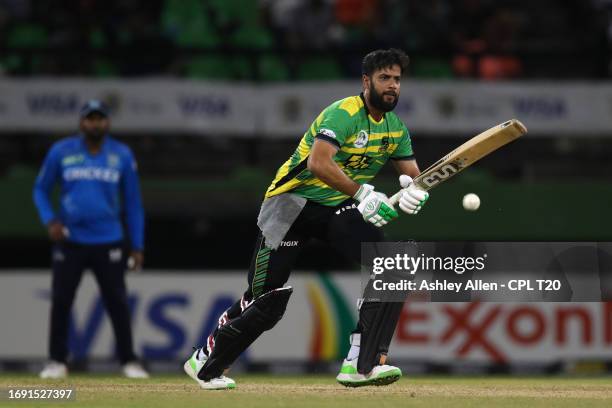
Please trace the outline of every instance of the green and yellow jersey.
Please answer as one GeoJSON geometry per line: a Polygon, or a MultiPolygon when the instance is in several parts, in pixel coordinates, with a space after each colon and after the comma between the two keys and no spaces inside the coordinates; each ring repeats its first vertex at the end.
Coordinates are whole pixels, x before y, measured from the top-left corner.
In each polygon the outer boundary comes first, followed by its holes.
{"type": "Polygon", "coordinates": [[[345,98],[335,102],[323,110],[304,135],[292,156],[279,168],[273,181],[265,195],[265,199],[287,192],[291,192],[323,205],[332,206],[338,205],[349,197],[325,184],[307,169],[307,161],[315,138],[320,138],[339,147],[334,160],[346,175],[359,184],[367,183],[374,177],[389,159],[414,159],[409,132],[397,115],[391,112],[386,113],[380,121],[376,121],[368,114],[362,95],[345,98]]]}

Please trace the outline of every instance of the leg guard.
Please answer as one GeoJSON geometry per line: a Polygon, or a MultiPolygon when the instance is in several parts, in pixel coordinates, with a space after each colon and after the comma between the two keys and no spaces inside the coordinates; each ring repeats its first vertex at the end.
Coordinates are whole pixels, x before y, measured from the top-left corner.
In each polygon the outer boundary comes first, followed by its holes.
{"type": "Polygon", "coordinates": [[[360,374],[368,374],[375,365],[385,364],[386,357],[393,334],[403,306],[403,302],[364,302],[361,306],[360,311],[358,328],[361,330],[361,336],[359,354],[357,369],[360,374]]]}
{"type": "Polygon", "coordinates": [[[218,329],[215,339],[215,345],[206,362],[198,374],[198,378],[205,381],[221,376],[224,370],[264,332],[274,327],[283,316],[292,291],[292,287],[286,287],[273,290],[262,295],[252,301],[239,316],[230,320],[218,329]]]}
{"type": "MultiPolygon", "coordinates": [[[[372,271],[369,267],[361,270],[363,282],[367,282],[363,290],[363,302],[359,310],[359,319],[357,330],[361,335],[357,371],[365,375],[369,374],[375,365],[384,365],[392,337],[405,301],[409,294],[408,289],[398,290],[376,290],[374,284],[375,280],[381,280],[386,283],[393,284],[401,284],[414,278],[409,271],[402,268],[392,269],[387,269],[381,274],[375,277],[372,276],[372,271]],[[363,275],[364,270],[368,275],[363,275]]],[[[373,257],[394,257],[398,254],[407,254],[415,258],[418,248],[414,242],[396,242],[365,246],[363,254],[366,265],[372,265],[373,257]]]]}

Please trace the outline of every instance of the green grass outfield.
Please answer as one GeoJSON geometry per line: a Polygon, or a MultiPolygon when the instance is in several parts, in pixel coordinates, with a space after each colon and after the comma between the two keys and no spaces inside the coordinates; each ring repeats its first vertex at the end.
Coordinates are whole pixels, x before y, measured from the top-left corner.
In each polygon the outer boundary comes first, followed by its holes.
{"type": "Polygon", "coordinates": [[[236,375],[237,386],[236,390],[212,391],[201,390],[189,377],[177,375],[154,376],[151,380],[129,380],[121,377],[93,375],[74,375],[66,380],[43,381],[33,376],[0,374],[0,387],[5,395],[8,387],[30,387],[51,388],[74,387],[76,391],[76,401],[54,402],[45,401],[29,402],[11,402],[6,399],[0,401],[0,407],[73,407],[140,407],[147,408],[164,407],[181,408],[286,407],[296,408],[305,407],[361,408],[366,407],[424,407],[429,408],[460,407],[573,407],[612,407],[612,377],[525,377],[521,378],[501,376],[475,377],[449,377],[433,376],[405,377],[391,386],[348,389],[336,384],[332,376],[288,376],[236,375]]]}

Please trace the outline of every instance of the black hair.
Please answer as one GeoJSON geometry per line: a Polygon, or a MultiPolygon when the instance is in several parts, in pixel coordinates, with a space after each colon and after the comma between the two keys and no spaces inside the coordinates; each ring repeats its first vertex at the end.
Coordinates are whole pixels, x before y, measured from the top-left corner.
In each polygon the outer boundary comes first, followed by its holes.
{"type": "Polygon", "coordinates": [[[402,73],[408,68],[409,62],[409,57],[401,50],[393,48],[385,50],[381,49],[370,52],[364,58],[362,62],[362,73],[369,76],[377,70],[393,66],[394,65],[399,65],[401,69],[402,73]]]}

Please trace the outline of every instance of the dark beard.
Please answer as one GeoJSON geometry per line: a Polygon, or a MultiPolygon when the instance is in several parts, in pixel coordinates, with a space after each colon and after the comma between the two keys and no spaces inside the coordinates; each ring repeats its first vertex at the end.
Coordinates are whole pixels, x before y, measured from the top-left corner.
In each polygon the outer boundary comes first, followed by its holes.
{"type": "Polygon", "coordinates": [[[383,112],[389,112],[393,110],[396,106],[399,99],[396,94],[394,101],[389,103],[384,100],[384,95],[377,93],[374,88],[373,84],[370,84],[369,93],[370,98],[369,102],[371,103],[374,108],[383,112]]]}
{"type": "Polygon", "coordinates": [[[85,135],[86,139],[96,144],[101,142],[105,135],[105,131],[102,131],[95,130],[85,133],[85,135]]]}

